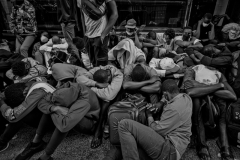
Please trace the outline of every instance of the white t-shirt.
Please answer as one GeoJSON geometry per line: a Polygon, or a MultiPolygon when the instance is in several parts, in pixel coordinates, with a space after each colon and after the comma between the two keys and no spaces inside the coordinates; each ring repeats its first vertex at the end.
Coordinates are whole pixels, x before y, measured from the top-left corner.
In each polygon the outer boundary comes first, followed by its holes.
{"type": "MultiPolygon", "coordinates": [[[[97,21],[93,20],[87,15],[83,12],[84,18],[86,29],[85,37],[86,35],[89,39],[90,38],[100,37],[106,26],[108,22],[107,16],[106,14],[103,16],[98,20],[97,21]]],[[[105,0],[105,1],[99,8],[103,14],[104,13],[105,13],[107,9],[107,8],[106,4],[111,1],[113,0],[105,0]]],[[[91,1],[93,0],[88,0],[91,1]]]]}
{"type": "Polygon", "coordinates": [[[199,82],[200,83],[202,83],[207,85],[211,85],[218,84],[219,82],[220,77],[221,79],[221,73],[219,71],[215,70],[211,70],[206,67],[207,66],[202,65],[198,65],[194,67],[193,68],[194,72],[195,70],[195,80],[199,82]]]}

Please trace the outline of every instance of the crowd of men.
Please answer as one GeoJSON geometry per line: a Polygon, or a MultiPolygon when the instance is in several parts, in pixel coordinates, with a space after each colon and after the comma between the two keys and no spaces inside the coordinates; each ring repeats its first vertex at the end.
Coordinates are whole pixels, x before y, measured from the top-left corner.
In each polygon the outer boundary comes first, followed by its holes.
{"type": "Polygon", "coordinates": [[[137,28],[135,19],[128,19],[125,26],[126,31],[116,34],[114,25],[118,18],[117,6],[115,0],[57,0],[58,20],[61,25],[64,39],[45,31],[41,32],[39,42],[33,44],[37,37],[37,25],[34,6],[26,0],[19,6],[12,0],[13,4],[11,16],[10,29],[16,35],[15,50],[0,49],[1,54],[13,59],[7,63],[11,64],[10,68],[1,69],[0,88],[2,92],[0,99],[1,112],[0,121],[0,153],[9,148],[9,142],[21,128],[23,123],[36,128],[36,134],[23,151],[17,156],[15,160],[24,160],[43,150],[40,160],[48,160],[53,159],[51,156],[67,135],[69,131],[75,130],[81,133],[92,134],[93,138],[90,146],[93,150],[102,144],[103,132],[108,130],[108,111],[114,103],[122,100],[126,94],[140,94],[145,97],[148,104],[145,113],[147,120],[146,125],[130,119],[122,119],[117,126],[121,146],[112,147],[104,159],[122,159],[126,160],[153,159],[157,160],[162,159],[177,160],[181,158],[191,141],[195,144],[199,158],[206,160],[212,159],[206,141],[209,131],[216,131],[218,138],[217,143],[220,149],[221,158],[225,160],[234,159],[230,146],[227,129],[226,116],[229,104],[236,102],[239,95],[239,77],[238,71],[237,59],[240,53],[240,25],[232,22],[223,26],[220,33],[222,38],[216,38],[212,14],[206,13],[203,17],[194,27],[184,27],[181,35],[176,35],[174,29],[168,29],[163,33],[158,33],[151,31],[146,35],[141,34],[142,28],[137,28]],[[81,17],[85,30],[85,37],[75,37],[75,26],[80,18],[76,17],[77,9],[81,9],[81,17]],[[52,132],[50,141],[46,143],[43,138],[47,132],[52,132]],[[31,54],[28,53],[31,46],[33,47],[31,54]]]}

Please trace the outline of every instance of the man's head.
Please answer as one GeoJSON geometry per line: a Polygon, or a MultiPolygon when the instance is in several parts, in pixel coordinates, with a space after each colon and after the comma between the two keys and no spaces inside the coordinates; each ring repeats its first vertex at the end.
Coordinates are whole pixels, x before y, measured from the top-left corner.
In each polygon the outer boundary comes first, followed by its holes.
{"type": "Polygon", "coordinates": [[[16,107],[21,104],[24,100],[26,96],[25,90],[27,86],[26,85],[25,83],[15,83],[17,84],[13,84],[6,88],[5,92],[4,92],[6,100],[5,98],[5,100],[6,104],[10,106],[12,108],[16,107]]]}
{"type": "Polygon", "coordinates": [[[212,19],[212,14],[210,13],[206,13],[203,18],[203,25],[202,23],[203,27],[207,27],[210,23],[212,19]]]}
{"type": "Polygon", "coordinates": [[[127,25],[125,26],[126,30],[126,33],[129,35],[133,35],[134,33],[135,30],[136,32],[136,21],[134,19],[130,19],[127,21],[127,25]]]}
{"type": "Polygon", "coordinates": [[[183,39],[184,41],[188,41],[189,39],[192,35],[192,28],[189,26],[185,27],[183,29],[183,39]]]}
{"type": "Polygon", "coordinates": [[[144,68],[139,64],[137,64],[132,71],[131,77],[133,81],[138,82],[144,81],[148,79],[149,79],[148,75],[144,68]]]}
{"type": "Polygon", "coordinates": [[[169,80],[165,80],[162,85],[163,97],[164,95],[166,100],[167,99],[169,101],[175,97],[175,96],[179,94],[179,89],[175,80],[171,79],[167,79],[169,80]]]}
{"type": "Polygon", "coordinates": [[[168,43],[170,43],[170,42],[175,36],[175,31],[172,29],[167,29],[164,34],[165,41],[168,43]]]}
{"type": "Polygon", "coordinates": [[[76,38],[72,38],[74,39],[72,40],[74,45],[75,45],[78,50],[82,52],[83,49],[84,51],[85,47],[85,46],[83,38],[78,37],[74,37],[76,38]]]}
{"type": "Polygon", "coordinates": [[[93,80],[99,83],[111,83],[112,79],[112,77],[111,70],[106,70],[100,69],[96,71],[93,76],[93,80]]]}
{"type": "Polygon", "coordinates": [[[156,32],[152,31],[150,31],[147,36],[148,36],[148,38],[152,40],[156,40],[156,32]]]}
{"type": "Polygon", "coordinates": [[[53,36],[52,39],[52,43],[55,44],[61,44],[61,39],[57,36],[53,36]]]}
{"type": "Polygon", "coordinates": [[[41,35],[40,40],[42,44],[44,44],[48,42],[50,36],[48,32],[46,31],[42,32],[41,35]]]}
{"type": "Polygon", "coordinates": [[[222,52],[220,50],[216,48],[212,45],[207,45],[206,47],[205,45],[202,51],[203,55],[211,57],[215,54],[220,53],[218,52],[222,52]]]}
{"type": "Polygon", "coordinates": [[[12,69],[12,73],[16,76],[22,77],[27,75],[31,66],[29,62],[27,62],[19,61],[21,62],[17,62],[13,64],[12,69]]]}

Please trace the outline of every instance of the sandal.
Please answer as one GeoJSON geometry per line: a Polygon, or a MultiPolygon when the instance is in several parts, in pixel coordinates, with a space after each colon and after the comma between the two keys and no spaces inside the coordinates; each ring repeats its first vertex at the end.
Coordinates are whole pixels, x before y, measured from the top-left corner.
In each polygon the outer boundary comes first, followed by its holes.
{"type": "Polygon", "coordinates": [[[200,159],[203,160],[210,160],[211,159],[211,155],[210,155],[208,147],[204,147],[200,149],[199,149],[197,153],[200,159]]]}
{"type": "Polygon", "coordinates": [[[234,157],[230,148],[231,147],[222,147],[220,152],[221,156],[221,159],[224,160],[234,160],[234,157]]]}

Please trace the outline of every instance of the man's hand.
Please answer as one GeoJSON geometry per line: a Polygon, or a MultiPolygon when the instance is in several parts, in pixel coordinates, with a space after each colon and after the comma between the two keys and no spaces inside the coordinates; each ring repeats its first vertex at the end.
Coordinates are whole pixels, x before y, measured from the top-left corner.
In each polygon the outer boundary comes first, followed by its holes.
{"type": "Polygon", "coordinates": [[[147,104],[146,109],[146,113],[147,117],[151,117],[152,116],[152,112],[155,111],[154,105],[152,104],[147,104]]]}
{"type": "Polygon", "coordinates": [[[107,88],[109,84],[107,83],[97,83],[94,85],[98,88],[102,89],[103,88],[107,88]]]}
{"type": "Polygon", "coordinates": [[[220,43],[216,45],[221,46],[223,47],[226,46],[226,43],[220,43]]]}
{"type": "Polygon", "coordinates": [[[58,114],[67,115],[69,110],[69,109],[65,107],[55,106],[54,108],[53,106],[52,112],[54,112],[58,114]]]}
{"type": "Polygon", "coordinates": [[[203,23],[203,19],[202,19],[198,21],[198,25],[201,25],[203,23]]]}
{"type": "Polygon", "coordinates": [[[105,35],[101,35],[100,40],[101,38],[101,40],[102,45],[106,36],[105,35]]]}

